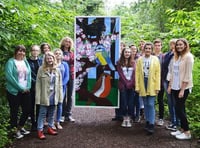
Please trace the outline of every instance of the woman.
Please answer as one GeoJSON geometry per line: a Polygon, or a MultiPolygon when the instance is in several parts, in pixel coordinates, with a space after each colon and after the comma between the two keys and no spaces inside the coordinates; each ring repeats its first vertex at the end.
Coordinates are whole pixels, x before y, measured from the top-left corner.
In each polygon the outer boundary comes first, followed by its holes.
{"type": "Polygon", "coordinates": [[[160,63],[157,57],[152,55],[151,56],[153,49],[153,45],[154,44],[146,42],[144,46],[144,56],[140,57],[137,62],[136,69],[136,78],[135,76],[136,82],[136,87],[135,91],[139,93],[139,97],[140,95],[143,99],[144,105],[144,110],[146,123],[145,130],[147,130],[148,134],[152,134],[154,133],[155,115],[155,99],[160,89],[160,63]]]}
{"type": "Polygon", "coordinates": [[[187,118],[185,110],[185,103],[188,96],[193,86],[192,76],[192,72],[194,60],[193,56],[190,52],[189,44],[187,40],[182,38],[181,38],[176,41],[174,55],[173,64],[172,68],[170,72],[170,80],[168,88],[168,93],[172,93],[173,96],[175,100],[175,109],[177,117],[180,119],[181,127],[181,129],[174,132],[171,132],[171,135],[175,136],[178,139],[183,140],[187,139],[191,139],[191,134],[189,130],[189,127],[187,118]]]}
{"type": "Polygon", "coordinates": [[[62,89],[62,77],[60,71],[57,67],[56,60],[54,54],[51,52],[46,52],[42,66],[39,68],[36,81],[36,104],[40,105],[39,110],[38,121],[37,125],[38,135],[39,139],[45,139],[45,135],[43,134],[44,120],[46,117],[46,113],[48,112],[47,118],[48,122],[48,131],[47,129],[48,134],[53,135],[57,135],[57,132],[52,129],[54,126],[54,114],[56,106],[58,103],[62,103],[63,98],[62,89]]]}
{"type": "MultiPolygon", "coordinates": [[[[134,100],[134,116],[133,121],[137,123],[140,122],[140,98],[138,93],[136,92],[135,91],[134,100]]],[[[137,61],[137,59],[138,59],[140,55],[138,54],[138,50],[136,46],[132,44],[132,45],[129,46],[130,50],[131,48],[132,54],[132,59],[133,61],[137,61]]]]}
{"type": "Polygon", "coordinates": [[[35,113],[35,86],[37,74],[38,70],[42,63],[42,62],[39,58],[40,51],[40,47],[38,45],[35,45],[31,46],[31,54],[30,58],[27,59],[28,62],[30,66],[31,70],[31,77],[32,79],[30,92],[31,94],[31,112],[30,114],[32,126],[31,129],[32,131],[36,131],[37,129],[37,122],[36,122],[38,115],[39,109],[37,105],[36,108],[36,116],[35,113]]]}
{"type": "Polygon", "coordinates": [[[175,109],[175,101],[172,95],[173,94],[168,94],[167,90],[168,88],[169,81],[170,77],[168,80],[168,74],[169,68],[170,70],[172,65],[171,62],[172,64],[174,54],[175,46],[177,39],[172,39],[169,41],[169,45],[170,49],[169,51],[165,53],[164,57],[163,66],[163,74],[164,88],[166,93],[168,104],[168,108],[171,122],[170,124],[166,126],[166,129],[174,131],[176,131],[177,126],[179,126],[179,122],[177,121],[179,121],[176,116],[175,109]]]}
{"type": "MultiPolygon", "coordinates": [[[[73,41],[72,39],[68,37],[64,37],[61,41],[60,46],[60,48],[63,52],[63,60],[67,62],[69,66],[70,71],[70,75],[69,80],[67,86],[67,93],[65,97],[64,95],[63,106],[63,113],[62,113],[64,117],[65,121],[75,122],[75,120],[72,116],[72,111],[71,113],[72,107],[72,96],[73,92],[74,74],[74,54],[72,50],[73,46],[73,41]],[[66,100],[67,98],[67,102],[66,100]]],[[[63,119],[62,121],[64,121],[63,119]]]]}
{"type": "Polygon", "coordinates": [[[7,98],[9,103],[10,111],[10,120],[11,128],[16,128],[16,139],[20,139],[24,137],[23,135],[26,135],[30,133],[30,132],[24,129],[24,126],[27,119],[30,113],[30,98],[31,78],[31,70],[29,65],[25,57],[25,53],[26,49],[23,45],[19,45],[15,47],[14,56],[13,58],[10,58],[6,64],[5,68],[6,84],[7,98]],[[21,114],[19,122],[18,123],[18,118],[19,106],[21,106],[22,110],[22,114],[21,114]]]}
{"type": "Polygon", "coordinates": [[[117,69],[119,76],[118,88],[120,91],[120,105],[123,117],[123,121],[121,125],[123,127],[131,127],[132,125],[130,121],[134,116],[134,98],[135,76],[135,63],[136,62],[132,61],[132,53],[130,48],[126,48],[122,50],[122,53],[120,58],[118,62],[117,63],[117,69]]]}
{"type": "MultiPolygon", "coordinates": [[[[65,62],[61,59],[63,59],[63,53],[61,49],[55,49],[54,52],[55,57],[57,61],[58,69],[59,67],[62,76],[62,80],[63,92],[63,96],[66,96],[66,89],[69,78],[69,67],[67,63],[68,62],[65,62]]],[[[55,124],[58,129],[63,129],[61,125],[60,126],[60,122],[62,115],[62,109],[63,101],[62,103],[58,103],[57,107],[56,122],[55,124]]]]}

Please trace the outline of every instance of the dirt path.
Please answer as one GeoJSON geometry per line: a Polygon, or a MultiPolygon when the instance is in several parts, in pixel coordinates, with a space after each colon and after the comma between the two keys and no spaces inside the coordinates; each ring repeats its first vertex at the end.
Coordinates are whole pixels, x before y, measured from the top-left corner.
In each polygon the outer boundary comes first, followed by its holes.
{"type": "Polygon", "coordinates": [[[142,148],[146,147],[151,148],[196,148],[200,147],[195,140],[181,141],[176,140],[175,138],[169,135],[169,131],[164,128],[165,127],[160,127],[156,126],[155,134],[151,136],[147,136],[143,128],[145,124],[141,123],[134,124],[132,128],[124,128],[120,127],[121,122],[110,121],[114,114],[114,109],[98,109],[78,108],[74,108],[73,112],[76,119],[76,123],[62,123],[64,129],[57,131],[60,133],[56,136],[46,135],[47,139],[45,140],[39,140],[37,137],[36,132],[31,134],[24,138],[20,140],[15,141],[11,148],[22,148],[20,147],[28,148],[142,148]]]}

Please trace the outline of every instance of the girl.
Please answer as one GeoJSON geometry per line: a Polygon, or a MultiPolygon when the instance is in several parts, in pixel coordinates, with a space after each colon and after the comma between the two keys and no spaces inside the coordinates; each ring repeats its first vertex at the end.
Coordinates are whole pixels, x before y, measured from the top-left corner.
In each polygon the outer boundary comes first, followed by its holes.
{"type": "Polygon", "coordinates": [[[54,125],[54,116],[55,108],[58,103],[62,103],[63,98],[62,89],[62,77],[60,71],[57,67],[56,60],[54,54],[51,52],[46,52],[42,66],[39,68],[36,81],[36,104],[40,105],[39,109],[38,122],[37,126],[39,139],[45,139],[45,135],[43,134],[44,120],[46,117],[46,113],[48,112],[47,118],[48,122],[48,128],[47,132],[51,135],[57,135],[57,132],[52,129],[54,125]]]}
{"type": "MultiPolygon", "coordinates": [[[[58,67],[61,73],[62,77],[63,94],[63,97],[66,96],[66,89],[69,78],[69,67],[67,63],[68,62],[66,62],[62,60],[63,58],[63,53],[61,49],[55,49],[54,52],[55,57],[57,61],[58,67]]],[[[62,115],[62,109],[63,101],[62,103],[58,103],[57,109],[56,122],[55,124],[58,129],[62,129],[62,125],[61,127],[60,122],[62,115]]]]}
{"type": "Polygon", "coordinates": [[[122,111],[123,119],[123,121],[121,125],[123,127],[130,127],[132,126],[131,122],[131,118],[135,117],[134,116],[134,96],[135,78],[135,63],[136,62],[132,61],[132,54],[131,49],[127,48],[126,48],[122,50],[122,53],[120,58],[118,62],[117,63],[117,70],[119,74],[119,78],[118,87],[120,91],[120,107],[122,111]]]}
{"type": "Polygon", "coordinates": [[[176,41],[174,54],[173,65],[170,73],[171,75],[169,84],[168,89],[168,93],[172,93],[173,96],[175,100],[175,109],[177,116],[180,120],[181,125],[181,129],[174,132],[171,132],[171,135],[176,137],[178,139],[183,140],[187,139],[191,139],[191,134],[189,130],[189,127],[187,118],[185,110],[185,103],[188,96],[193,86],[192,76],[192,72],[194,60],[193,56],[190,52],[189,44],[187,40],[182,38],[181,38],[176,41]]]}

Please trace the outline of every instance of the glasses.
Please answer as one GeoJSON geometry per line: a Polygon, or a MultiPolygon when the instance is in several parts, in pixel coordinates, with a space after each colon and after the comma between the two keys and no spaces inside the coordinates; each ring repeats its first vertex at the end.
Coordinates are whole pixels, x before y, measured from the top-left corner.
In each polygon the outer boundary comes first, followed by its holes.
{"type": "Polygon", "coordinates": [[[32,49],[34,50],[30,50],[33,51],[40,51],[38,50],[32,49]]]}
{"type": "Polygon", "coordinates": [[[19,52],[25,52],[25,51],[21,49],[19,50],[17,51],[19,52]]]}

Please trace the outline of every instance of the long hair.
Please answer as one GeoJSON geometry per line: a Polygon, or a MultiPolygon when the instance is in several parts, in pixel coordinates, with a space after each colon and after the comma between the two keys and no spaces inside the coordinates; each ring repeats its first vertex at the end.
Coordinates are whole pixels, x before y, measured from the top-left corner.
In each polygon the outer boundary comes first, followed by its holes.
{"type": "Polygon", "coordinates": [[[124,55],[125,51],[125,50],[129,49],[130,50],[129,48],[124,48],[122,51],[120,58],[118,62],[121,66],[132,67],[133,65],[132,55],[131,57],[132,53],[130,56],[128,59],[128,63],[126,64],[124,55]]]}
{"type": "Polygon", "coordinates": [[[184,38],[181,38],[177,39],[177,40],[175,44],[175,48],[174,55],[175,60],[178,60],[179,56],[183,56],[182,57],[187,53],[190,52],[190,49],[188,41],[184,38]],[[183,42],[186,47],[185,48],[182,52],[178,52],[177,49],[177,45],[178,41],[179,41],[183,42]]]}
{"type": "Polygon", "coordinates": [[[54,52],[47,51],[49,52],[46,52],[44,57],[42,66],[44,71],[55,71],[57,67],[57,64],[56,59],[53,53],[54,52]],[[53,59],[53,66],[52,67],[48,67],[50,66],[48,65],[46,60],[47,56],[49,56],[53,57],[54,61],[53,59]]]}
{"type": "Polygon", "coordinates": [[[65,45],[64,43],[67,41],[69,41],[71,44],[68,50],[69,52],[73,47],[73,40],[69,37],[65,37],[61,40],[60,44],[60,48],[63,52],[64,51],[65,45]]]}

